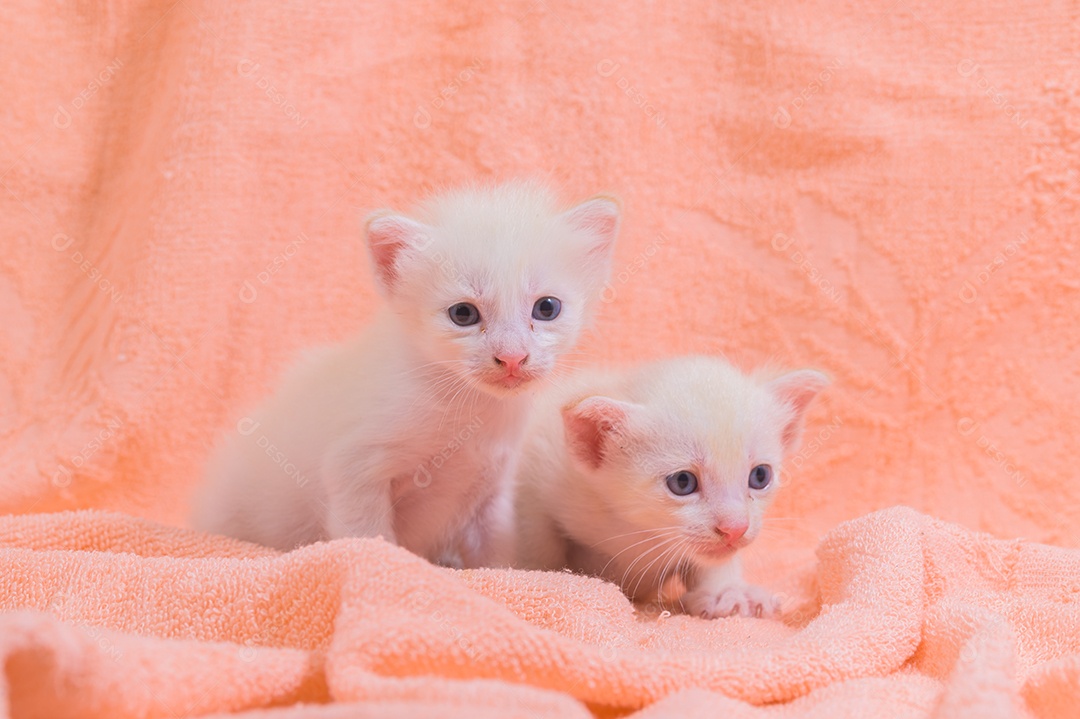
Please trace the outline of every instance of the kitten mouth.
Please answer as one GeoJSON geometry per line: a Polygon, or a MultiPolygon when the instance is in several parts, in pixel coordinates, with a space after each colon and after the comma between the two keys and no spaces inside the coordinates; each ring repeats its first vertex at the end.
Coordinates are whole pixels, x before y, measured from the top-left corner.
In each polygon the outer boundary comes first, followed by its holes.
{"type": "Polygon", "coordinates": [[[696,548],[699,555],[714,559],[720,559],[729,557],[740,549],[725,542],[717,542],[703,542],[698,544],[696,548]]]}
{"type": "Polygon", "coordinates": [[[489,377],[484,379],[484,383],[501,391],[508,391],[512,392],[522,388],[528,384],[534,379],[534,375],[518,374],[508,374],[495,377],[489,377]]]}

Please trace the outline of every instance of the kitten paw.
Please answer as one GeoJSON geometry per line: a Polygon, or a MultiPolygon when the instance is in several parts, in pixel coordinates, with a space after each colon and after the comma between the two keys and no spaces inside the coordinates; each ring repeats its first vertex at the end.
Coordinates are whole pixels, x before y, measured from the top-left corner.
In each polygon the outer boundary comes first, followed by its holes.
{"type": "Polygon", "coordinates": [[[779,600],[764,588],[752,585],[737,584],[718,590],[698,589],[684,593],[680,599],[683,611],[687,614],[707,619],[732,616],[755,617],[773,617],[779,612],[779,600]]]}

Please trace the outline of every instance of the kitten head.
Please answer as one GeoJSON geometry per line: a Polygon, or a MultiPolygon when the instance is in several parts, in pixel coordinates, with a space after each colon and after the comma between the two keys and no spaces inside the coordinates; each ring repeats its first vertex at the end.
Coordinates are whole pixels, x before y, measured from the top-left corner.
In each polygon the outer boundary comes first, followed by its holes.
{"type": "Polygon", "coordinates": [[[610,271],[611,256],[619,224],[619,204],[610,198],[596,197],[561,212],[550,193],[537,185],[512,183],[489,189],[466,189],[433,198],[422,207],[417,220],[394,214],[378,214],[368,221],[367,238],[379,286],[394,311],[402,318],[419,350],[433,363],[449,368],[475,386],[498,396],[510,394],[550,373],[559,355],[573,347],[592,314],[610,271]]]}
{"type": "Polygon", "coordinates": [[[628,377],[618,398],[592,395],[563,408],[566,445],[576,467],[585,475],[590,491],[610,508],[620,534],[652,532],[657,542],[667,541],[670,560],[691,557],[702,563],[726,562],[735,551],[751,543],[761,530],[763,514],[780,486],[782,459],[798,446],[808,404],[829,382],[819,371],[800,370],[772,378],[747,376],[717,358],[689,357],[649,364],[628,377]]]}

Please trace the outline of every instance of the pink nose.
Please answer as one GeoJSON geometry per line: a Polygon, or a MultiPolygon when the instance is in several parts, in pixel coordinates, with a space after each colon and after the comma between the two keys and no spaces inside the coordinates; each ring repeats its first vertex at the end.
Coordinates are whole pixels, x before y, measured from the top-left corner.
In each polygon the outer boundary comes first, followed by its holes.
{"type": "Polygon", "coordinates": [[[715,526],[713,531],[729,543],[733,543],[743,537],[748,530],[748,522],[743,521],[738,523],[727,523],[715,526]]]}
{"type": "Polygon", "coordinates": [[[494,357],[495,363],[501,367],[505,367],[508,375],[512,376],[518,374],[521,366],[528,360],[528,354],[501,354],[494,357]]]}

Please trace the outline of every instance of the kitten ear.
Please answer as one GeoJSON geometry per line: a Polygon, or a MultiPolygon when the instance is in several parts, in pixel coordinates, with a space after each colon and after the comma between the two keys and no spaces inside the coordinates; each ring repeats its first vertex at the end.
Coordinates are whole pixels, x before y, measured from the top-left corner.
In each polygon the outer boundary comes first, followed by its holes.
{"type": "Polygon", "coordinates": [[[561,217],[569,227],[588,236],[590,241],[586,256],[605,265],[610,259],[620,224],[620,205],[616,199],[605,196],[598,196],[589,199],[563,213],[561,217]]]}
{"type": "Polygon", "coordinates": [[[600,396],[593,396],[563,407],[562,412],[566,442],[571,455],[586,466],[595,469],[600,467],[611,449],[611,444],[617,437],[625,432],[627,420],[635,405],[600,396]]]}
{"type": "Polygon", "coordinates": [[[781,433],[781,440],[785,454],[792,451],[798,446],[801,437],[806,413],[809,406],[818,393],[830,383],[829,377],[818,371],[806,369],[790,372],[768,382],[766,388],[783,404],[789,409],[790,413],[781,433]]]}
{"type": "Polygon", "coordinates": [[[387,292],[392,294],[400,279],[402,263],[409,255],[421,253],[433,241],[431,228],[401,215],[387,214],[375,214],[368,219],[365,229],[366,240],[375,266],[376,276],[380,283],[387,292]]]}

